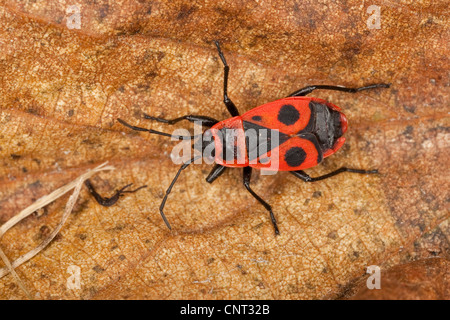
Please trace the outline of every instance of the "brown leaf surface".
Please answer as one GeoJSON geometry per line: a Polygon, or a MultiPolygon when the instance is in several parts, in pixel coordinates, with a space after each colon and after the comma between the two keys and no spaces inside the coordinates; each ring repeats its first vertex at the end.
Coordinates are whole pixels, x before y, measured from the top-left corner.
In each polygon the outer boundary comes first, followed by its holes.
{"type": "Polygon", "coordinates": [[[399,299],[406,300],[444,300],[450,298],[450,261],[440,258],[431,258],[411,262],[406,264],[397,265],[383,272],[382,277],[383,284],[381,290],[368,289],[365,281],[361,281],[357,293],[351,297],[351,299],[366,300],[384,300],[388,299],[395,300],[399,299]]]}
{"type": "MultiPolygon", "coordinates": [[[[150,187],[123,198],[115,207],[102,208],[84,191],[76,209],[58,238],[44,251],[17,270],[28,289],[40,299],[156,298],[161,299],[239,299],[244,298],[277,299],[333,298],[341,296],[364,274],[368,265],[390,266],[432,256],[449,258],[449,116],[448,1],[372,1],[381,7],[381,29],[367,29],[367,7],[356,1],[245,1],[196,3],[186,0],[141,2],[131,1],[80,1],[82,30],[66,29],[66,8],[71,2],[50,5],[33,1],[1,1],[0,14],[0,220],[1,224],[40,197],[65,184],[86,170],[107,160],[118,170],[98,175],[93,181],[104,195],[129,182],[150,187]],[[187,114],[202,114],[221,119],[229,117],[222,103],[222,66],[213,45],[214,38],[220,40],[231,68],[229,93],[241,112],[281,97],[308,84],[334,84],[354,86],[380,82],[392,82],[392,89],[351,94],[323,91],[313,93],[342,107],[350,120],[345,148],[308,172],[314,177],[342,166],[380,169],[380,176],[345,175],[308,185],[285,173],[265,177],[254,172],[253,186],[273,206],[282,234],[275,238],[266,211],[244,191],[240,170],[229,170],[211,186],[203,181],[210,167],[206,165],[192,166],[182,174],[165,210],[176,232],[169,233],[158,212],[159,201],[179,166],[172,163],[169,156],[175,143],[161,137],[131,132],[115,121],[119,117],[137,125],[167,131],[165,126],[141,120],[141,112],[170,118],[187,114]],[[69,265],[81,267],[81,290],[69,290],[66,285],[69,265]]],[[[47,207],[42,214],[28,218],[3,236],[0,245],[12,260],[36,246],[60,220],[66,197],[47,207]]],[[[25,298],[10,275],[0,279],[0,299],[25,298]]]]}

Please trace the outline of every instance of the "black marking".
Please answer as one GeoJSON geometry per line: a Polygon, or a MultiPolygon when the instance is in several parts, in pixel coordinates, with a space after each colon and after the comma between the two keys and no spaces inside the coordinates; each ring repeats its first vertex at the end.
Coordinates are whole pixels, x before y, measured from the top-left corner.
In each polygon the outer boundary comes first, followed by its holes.
{"type": "Polygon", "coordinates": [[[260,116],[254,116],[253,115],[252,120],[257,121],[262,121],[262,117],[260,116]]]}
{"type": "Polygon", "coordinates": [[[290,105],[283,105],[280,109],[280,110],[278,114],[278,120],[282,123],[286,125],[292,125],[296,123],[299,119],[300,118],[300,114],[296,108],[294,106],[290,105]]]}
{"type": "Polygon", "coordinates": [[[226,127],[219,129],[220,133],[214,139],[220,139],[220,143],[222,144],[222,150],[215,150],[215,152],[219,151],[219,158],[229,163],[234,163],[244,159],[239,159],[240,152],[240,148],[237,144],[239,140],[237,135],[235,129],[226,127]]]}
{"type": "Polygon", "coordinates": [[[284,158],[287,164],[291,167],[297,167],[301,165],[305,160],[307,156],[306,152],[300,147],[293,147],[286,151],[284,158]]]}
{"type": "Polygon", "coordinates": [[[313,143],[318,153],[317,160],[317,164],[321,162],[323,159],[323,153],[321,149],[321,146],[318,141],[316,136],[314,134],[310,133],[305,133],[297,135],[301,138],[304,139],[305,139],[313,143]]]}
{"type": "Polygon", "coordinates": [[[314,104],[312,100],[308,105],[308,106],[310,110],[310,118],[306,127],[299,132],[300,133],[313,133],[315,128],[316,115],[315,102],[314,104]]]}
{"type": "Polygon", "coordinates": [[[243,125],[246,135],[246,141],[247,153],[249,161],[260,157],[264,155],[268,152],[291,138],[289,135],[283,133],[251,122],[243,121],[243,125]]]}
{"type": "Polygon", "coordinates": [[[259,162],[262,164],[266,164],[270,163],[270,158],[266,157],[263,157],[259,159],[259,162]]]}
{"type": "Polygon", "coordinates": [[[312,111],[314,110],[315,117],[314,122],[314,128],[311,133],[314,133],[318,140],[321,150],[324,151],[331,149],[335,143],[338,138],[342,136],[341,119],[340,112],[333,110],[326,105],[312,100],[309,104],[312,111]]]}

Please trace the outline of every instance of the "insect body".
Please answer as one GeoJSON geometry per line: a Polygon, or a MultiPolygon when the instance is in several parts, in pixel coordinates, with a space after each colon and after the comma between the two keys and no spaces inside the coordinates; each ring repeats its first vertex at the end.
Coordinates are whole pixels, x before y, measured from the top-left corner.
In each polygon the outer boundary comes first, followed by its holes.
{"type": "MultiPolygon", "coordinates": [[[[215,165],[206,179],[207,183],[212,183],[228,168],[232,167],[237,168],[241,167],[243,171],[243,183],[248,192],[266,208],[270,215],[275,234],[280,234],[271,206],[253,191],[250,185],[252,168],[279,171],[287,171],[306,182],[311,182],[325,179],[343,172],[366,174],[377,173],[377,170],[370,170],[352,169],[343,167],[324,175],[317,177],[311,177],[302,170],[318,165],[324,158],[335,153],[343,145],[345,138],[341,136],[347,131],[347,120],[340,108],[324,100],[304,96],[318,89],[326,89],[352,93],[375,88],[388,88],[390,84],[378,84],[357,88],[348,88],[339,86],[317,85],[309,86],[296,91],[285,98],[259,106],[241,115],[227,94],[229,67],[217,41],[216,46],[224,67],[224,103],[232,117],[223,121],[219,121],[207,116],[189,115],[170,120],[159,118],[144,114],[145,119],[153,120],[171,125],[183,120],[193,122],[200,121],[204,127],[211,128],[203,132],[199,145],[195,143],[194,148],[202,152],[202,155],[214,159],[215,165]]],[[[168,197],[182,170],[202,156],[195,156],[182,165],[168,188],[160,206],[160,213],[168,228],[172,229],[163,211],[168,197]]],[[[166,133],[131,125],[122,120],[118,119],[121,124],[137,131],[144,131],[165,136],[173,136],[166,133]]],[[[194,136],[185,137],[177,135],[178,139],[194,139],[194,136]]]]}
{"type": "MultiPolygon", "coordinates": [[[[248,166],[253,168],[280,171],[296,171],[313,167],[320,163],[324,158],[333,154],[343,145],[345,138],[341,136],[347,129],[347,119],[338,107],[321,99],[305,97],[290,97],[271,102],[255,108],[243,114],[218,123],[212,126],[211,130],[215,145],[215,162],[225,167],[244,167],[248,166]],[[252,144],[241,138],[242,143],[235,148],[234,141],[227,141],[225,130],[234,130],[240,132],[248,138],[254,137],[252,144]],[[243,161],[237,162],[241,155],[243,161]],[[225,159],[227,154],[232,156],[225,159]],[[253,135],[246,134],[251,131],[253,135]],[[236,154],[233,153],[236,148],[236,154]]],[[[238,132],[231,137],[239,136],[238,132]]]]}

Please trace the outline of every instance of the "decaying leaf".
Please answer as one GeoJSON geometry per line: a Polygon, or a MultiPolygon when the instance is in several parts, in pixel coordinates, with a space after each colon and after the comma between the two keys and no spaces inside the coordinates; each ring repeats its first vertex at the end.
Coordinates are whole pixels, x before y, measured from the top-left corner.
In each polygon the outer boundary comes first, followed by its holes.
{"type": "MultiPolygon", "coordinates": [[[[106,298],[189,299],[314,299],[343,297],[351,284],[365,276],[368,265],[377,265],[384,269],[402,263],[432,257],[449,258],[448,151],[449,146],[448,5],[447,1],[373,1],[381,9],[380,29],[368,27],[368,5],[354,0],[320,3],[313,1],[235,1],[231,2],[153,1],[146,3],[131,0],[115,2],[79,1],[80,29],[67,27],[77,10],[66,13],[71,3],[62,1],[51,5],[33,1],[1,1],[0,12],[0,224],[4,222],[37,199],[77,177],[87,169],[108,161],[118,170],[101,174],[92,180],[103,195],[129,183],[150,187],[122,198],[118,204],[109,208],[100,207],[85,191],[58,237],[42,253],[15,270],[31,293],[42,299],[102,299],[106,298]],[[266,211],[244,190],[240,170],[229,170],[212,185],[203,182],[210,168],[207,164],[192,166],[182,174],[165,209],[175,231],[170,233],[158,213],[159,202],[179,166],[172,163],[170,153],[176,142],[157,136],[132,132],[116,122],[118,117],[137,125],[171,133],[172,128],[142,119],[142,112],[168,118],[197,113],[220,119],[229,118],[221,100],[223,68],[211,41],[219,39],[231,69],[229,93],[241,112],[282,97],[308,84],[329,84],[355,86],[383,82],[392,83],[391,89],[352,94],[322,91],[313,93],[343,108],[350,122],[345,148],[307,172],[314,177],[342,166],[379,169],[380,176],[341,175],[309,185],[284,172],[273,176],[253,175],[254,189],[273,206],[282,235],[275,237],[266,211]],[[68,286],[74,266],[80,270],[80,287],[68,286]]],[[[13,228],[0,240],[1,247],[11,261],[40,243],[59,222],[67,199],[62,198],[13,228]]],[[[0,280],[0,298],[26,298],[9,274],[0,280]]],[[[174,128],[191,127],[184,122],[174,128]]]]}
{"type": "Polygon", "coordinates": [[[351,299],[386,299],[421,300],[425,299],[432,300],[447,300],[450,295],[450,264],[448,260],[440,258],[429,258],[398,265],[386,270],[383,274],[383,290],[369,290],[365,282],[361,281],[357,290],[356,294],[351,297],[351,299]]]}

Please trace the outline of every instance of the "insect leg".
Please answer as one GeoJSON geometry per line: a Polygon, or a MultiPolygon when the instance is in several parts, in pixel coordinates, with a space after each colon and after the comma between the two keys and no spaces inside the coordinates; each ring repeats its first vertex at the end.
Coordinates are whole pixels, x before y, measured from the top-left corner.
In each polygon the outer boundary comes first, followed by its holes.
{"type": "Polygon", "coordinates": [[[261,203],[265,208],[265,209],[269,211],[272,224],[273,224],[274,230],[276,235],[279,235],[279,230],[278,228],[276,219],[272,211],[272,210],[271,206],[260,197],[250,188],[250,184],[252,169],[251,167],[244,167],[243,170],[243,183],[247,190],[251,193],[253,197],[261,203]]]}
{"type": "Polygon", "coordinates": [[[326,179],[341,173],[346,172],[364,174],[374,174],[378,173],[378,170],[370,170],[354,169],[343,167],[340,168],[327,174],[317,177],[311,177],[303,171],[302,170],[296,171],[291,171],[290,173],[306,182],[313,182],[326,179]]]}
{"type": "Polygon", "coordinates": [[[108,207],[113,205],[118,201],[119,197],[124,195],[126,193],[132,193],[136,192],[141,189],[147,187],[146,185],[140,187],[134,190],[124,190],[127,188],[131,186],[133,184],[129,184],[120,189],[116,191],[114,195],[108,198],[107,197],[103,197],[96,191],[91,182],[88,178],[85,182],[85,184],[88,189],[88,190],[94,198],[100,205],[108,207]]]}
{"type": "Polygon", "coordinates": [[[168,137],[172,137],[176,138],[180,140],[191,140],[196,138],[200,135],[192,136],[179,136],[170,134],[163,132],[156,131],[156,130],[139,127],[131,125],[122,120],[123,119],[118,118],[117,121],[123,125],[133,130],[137,131],[141,131],[148,132],[150,133],[168,137]]]}
{"type": "Polygon", "coordinates": [[[224,100],[223,100],[228,110],[233,117],[235,116],[239,116],[239,112],[234,104],[229,98],[227,93],[228,81],[229,67],[224,56],[223,52],[222,52],[218,41],[214,41],[218,51],[219,56],[221,59],[224,66],[224,100]]]}
{"type": "Polygon", "coordinates": [[[210,183],[214,182],[218,177],[222,175],[226,168],[227,167],[217,164],[216,163],[214,167],[211,171],[206,179],[207,182],[210,183]]]}
{"type": "Polygon", "coordinates": [[[182,170],[183,170],[196,160],[202,157],[200,156],[196,156],[186,162],[181,166],[176,175],[173,179],[168,189],[167,189],[164,197],[159,208],[161,216],[165,223],[167,227],[171,230],[171,227],[163,211],[166,202],[168,197],[182,170]]]}
{"type": "Polygon", "coordinates": [[[149,120],[153,120],[171,125],[183,120],[187,120],[191,122],[195,122],[197,121],[201,122],[204,126],[208,127],[212,127],[214,125],[219,122],[219,121],[209,117],[205,116],[188,115],[173,119],[169,120],[161,118],[155,117],[149,115],[144,113],[144,118],[149,120]]]}
{"type": "Polygon", "coordinates": [[[351,93],[356,93],[365,90],[373,89],[378,88],[389,88],[391,84],[387,84],[381,83],[380,84],[376,84],[357,88],[348,88],[340,86],[320,85],[314,85],[305,87],[294,92],[287,96],[289,97],[302,96],[304,96],[308,94],[317,89],[333,90],[351,93]]]}

